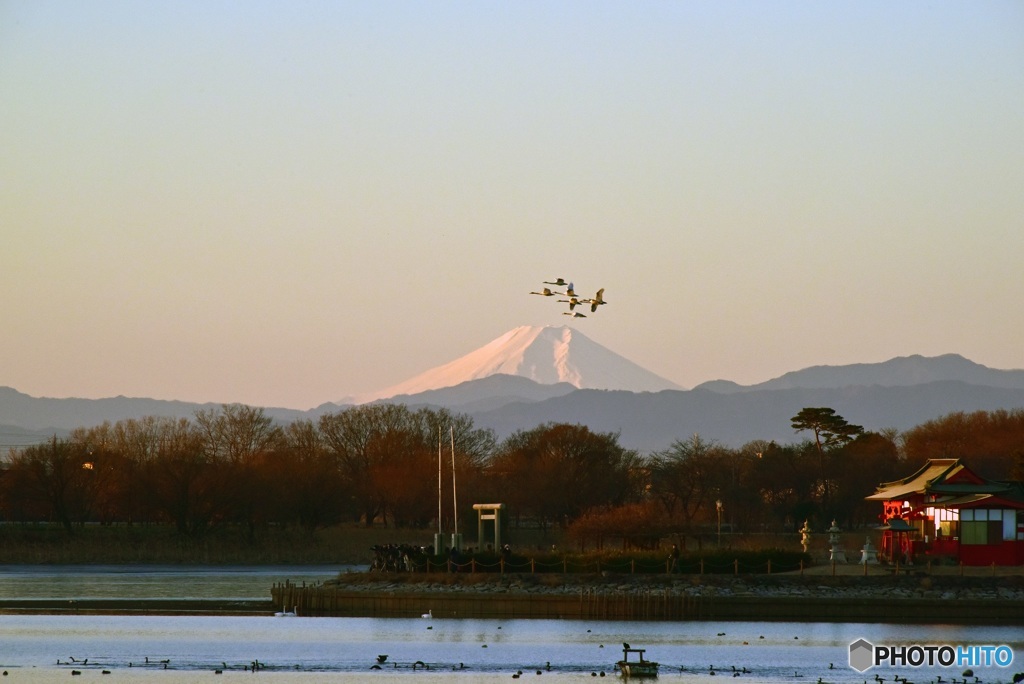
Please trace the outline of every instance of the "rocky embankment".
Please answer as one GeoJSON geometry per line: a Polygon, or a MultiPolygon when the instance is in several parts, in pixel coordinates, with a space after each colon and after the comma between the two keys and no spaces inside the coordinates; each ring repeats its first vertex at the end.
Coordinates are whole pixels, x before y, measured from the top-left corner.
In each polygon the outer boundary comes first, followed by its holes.
{"type": "Polygon", "coordinates": [[[326,586],[348,591],[384,593],[456,593],[490,595],[577,596],[581,591],[604,594],[650,592],[696,597],[822,598],[833,599],[924,599],[937,600],[1024,601],[1024,576],[985,577],[925,576],[786,576],[636,576],[512,575],[497,577],[487,575],[416,577],[397,575],[351,573],[327,582],[326,586]]]}
{"type": "Polygon", "coordinates": [[[943,622],[1024,625],[1024,576],[974,577],[878,574],[863,576],[785,575],[733,576],[711,575],[690,576],[598,575],[393,575],[353,573],[314,587],[276,586],[273,591],[274,605],[298,606],[302,615],[393,617],[417,616],[428,606],[435,617],[660,620],[762,620],[884,622],[943,622]]]}

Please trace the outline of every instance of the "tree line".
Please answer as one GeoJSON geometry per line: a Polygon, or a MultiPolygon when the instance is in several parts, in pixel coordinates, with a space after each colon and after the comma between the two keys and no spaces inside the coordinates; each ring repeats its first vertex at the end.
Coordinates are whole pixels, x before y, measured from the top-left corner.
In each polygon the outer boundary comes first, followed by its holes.
{"type": "Polygon", "coordinates": [[[826,408],[806,408],[791,419],[795,434],[809,437],[793,444],[755,441],[733,449],[695,435],[677,440],[663,451],[643,455],[619,445],[619,434],[596,432],[582,425],[549,423],[518,431],[500,442],[492,431],[475,427],[470,417],[443,409],[413,409],[401,404],[375,404],[348,408],[319,418],[278,425],[260,409],[237,404],[198,412],[190,419],[149,417],[78,429],[67,437],[8,452],[0,467],[0,517],[8,522],[54,522],[70,532],[82,524],[170,524],[184,537],[198,537],[218,526],[235,526],[254,539],[272,524],[308,532],[346,521],[414,528],[453,527],[456,495],[459,521],[464,527],[475,521],[474,503],[505,503],[512,525],[559,526],[596,545],[613,536],[636,539],[721,532],[792,531],[808,519],[827,526],[833,518],[845,529],[878,523],[879,506],[863,501],[879,484],[909,475],[929,458],[962,457],[977,471],[993,480],[1024,479],[1024,410],[949,414],[903,433],[866,431],[826,408]]]}

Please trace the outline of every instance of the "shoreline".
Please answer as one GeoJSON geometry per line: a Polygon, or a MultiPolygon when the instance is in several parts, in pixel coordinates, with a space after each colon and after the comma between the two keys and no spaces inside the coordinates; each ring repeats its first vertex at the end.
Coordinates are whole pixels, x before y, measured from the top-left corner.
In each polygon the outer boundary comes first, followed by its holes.
{"type": "MultiPolygon", "coordinates": [[[[959,600],[879,597],[878,601],[839,597],[803,596],[732,596],[684,598],[641,593],[596,594],[583,591],[576,597],[518,595],[509,597],[470,593],[445,593],[427,591],[400,593],[374,592],[339,592],[330,608],[298,606],[298,617],[418,618],[426,606],[438,619],[541,619],[627,621],[711,621],[817,622],[987,625],[1024,626],[1024,600],[959,600]]],[[[239,601],[140,599],[89,599],[73,601],[43,599],[0,601],[0,615],[72,615],[235,616],[272,617],[276,609],[270,601],[239,601]]]]}
{"type": "Polygon", "coordinates": [[[82,599],[0,599],[0,615],[71,615],[75,614],[148,615],[272,615],[275,611],[271,600],[205,599],[127,599],[89,598],[82,599]]]}
{"type": "Polygon", "coordinates": [[[1024,625],[1024,575],[1017,566],[997,575],[988,568],[980,569],[984,574],[959,575],[959,571],[931,573],[919,568],[899,576],[884,566],[845,565],[812,567],[803,572],[765,575],[621,575],[608,573],[585,575],[553,573],[529,574],[390,574],[348,571],[322,582],[285,582],[267,587],[267,598],[140,598],[0,598],[0,614],[246,615],[271,616],[284,606],[306,617],[418,617],[429,609],[436,617],[489,619],[732,620],[819,622],[876,622],[1024,625]]]}
{"type": "Polygon", "coordinates": [[[963,577],[955,575],[859,575],[852,572],[841,575],[597,575],[490,575],[385,576],[373,574],[348,574],[318,586],[276,585],[272,592],[274,606],[297,606],[301,616],[418,617],[429,608],[435,617],[642,620],[731,620],[829,622],[945,622],[961,624],[1024,625],[1024,578],[1019,575],[988,577],[963,577]]]}

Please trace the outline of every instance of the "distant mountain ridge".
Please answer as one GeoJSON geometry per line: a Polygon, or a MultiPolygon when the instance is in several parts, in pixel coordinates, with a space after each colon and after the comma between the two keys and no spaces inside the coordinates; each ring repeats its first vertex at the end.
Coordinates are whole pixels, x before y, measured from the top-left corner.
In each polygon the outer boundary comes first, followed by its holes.
{"type": "Polygon", "coordinates": [[[862,363],[839,366],[815,366],[787,373],[777,378],[753,385],[743,386],[729,381],[719,380],[703,383],[693,389],[705,389],[722,393],[778,389],[804,389],[878,385],[885,387],[908,386],[951,380],[976,385],[1014,389],[1024,389],[1024,370],[997,370],[971,361],[958,354],[947,354],[934,357],[915,355],[894,358],[881,363],[862,363]]]}
{"type": "Polygon", "coordinates": [[[476,411],[496,409],[511,403],[530,403],[566,395],[578,389],[565,381],[554,384],[542,384],[523,377],[504,374],[496,374],[477,380],[470,380],[451,387],[425,391],[414,395],[397,395],[378,401],[390,403],[401,403],[412,405],[442,406],[454,410],[461,410],[469,408],[476,411]]]}
{"type": "MultiPolygon", "coordinates": [[[[65,431],[79,427],[88,427],[130,418],[140,418],[148,416],[162,416],[178,418],[190,418],[199,410],[220,409],[221,403],[196,403],[172,400],[119,397],[96,399],[70,398],[38,398],[29,396],[9,387],[0,386],[0,425],[14,426],[33,431],[55,430],[65,431]]],[[[265,410],[268,414],[281,419],[297,419],[307,413],[299,410],[270,408],[265,410]]]]}
{"type": "MultiPolygon", "coordinates": [[[[789,419],[806,406],[830,406],[850,421],[869,430],[906,429],[953,412],[1024,409],[1024,370],[994,370],[955,354],[899,357],[880,363],[809,367],[756,385],[743,386],[727,381],[712,381],[691,389],[627,389],[620,386],[658,387],[658,383],[671,384],[568,328],[531,328],[524,325],[476,351],[394,387],[409,390],[374,399],[417,407],[441,407],[471,416],[478,427],[493,429],[500,440],[518,429],[530,429],[546,422],[578,423],[597,431],[618,433],[623,446],[645,452],[666,449],[675,439],[686,439],[695,433],[734,448],[756,439],[796,442],[802,438],[793,432],[789,419]],[[544,379],[571,377],[576,381],[542,382],[526,376],[532,374],[544,379]],[[453,384],[434,387],[428,385],[456,380],[453,384]],[[603,388],[578,387],[583,384],[607,386],[603,388]]],[[[65,434],[72,429],[143,416],[192,417],[197,410],[216,409],[221,405],[120,397],[98,400],[34,398],[8,387],[0,387],[0,442],[15,447],[25,440],[44,441],[48,434],[65,434]]],[[[284,423],[343,410],[348,404],[327,403],[308,411],[264,407],[265,414],[284,423]]]]}
{"type": "Polygon", "coordinates": [[[675,440],[687,440],[694,434],[736,449],[755,440],[775,441],[781,444],[796,443],[808,438],[793,431],[790,420],[804,407],[829,406],[851,422],[873,432],[891,428],[901,432],[950,413],[1024,409],[1024,389],[986,387],[955,381],[939,381],[920,385],[888,387],[878,385],[835,388],[762,390],[724,394],[702,389],[648,393],[584,390],[539,402],[510,404],[496,410],[470,413],[477,427],[493,429],[500,439],[519,429],[528,429],[547,422],[582,424],[595,431],[619,433],[620,445],[646,453],[667,449],[675,440]]]}

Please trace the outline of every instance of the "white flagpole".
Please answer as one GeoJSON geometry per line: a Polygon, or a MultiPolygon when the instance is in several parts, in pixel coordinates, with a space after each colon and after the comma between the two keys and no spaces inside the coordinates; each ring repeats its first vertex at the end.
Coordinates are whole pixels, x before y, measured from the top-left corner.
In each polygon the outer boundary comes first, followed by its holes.
{"type": "Polygon", "coordinates": [[[452,459],[453,479],[453,502],[454,524],[454,534],[458,535],[457,514],[457,501],[456,496],[457,492],[456,488],[455,465],[455,451],[453,426],[450,425],[452,459]]]}
{"type": "Polygon", "coordinates": [[[439,535],[443,534],[442,527],[442,455],[441,448],[442,444],[441,435],[441,428],[439,425],[438,452],[438,533],[439,535]]]}

